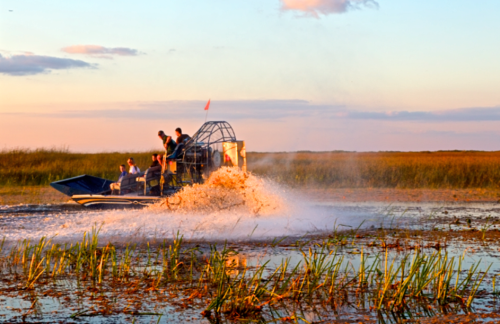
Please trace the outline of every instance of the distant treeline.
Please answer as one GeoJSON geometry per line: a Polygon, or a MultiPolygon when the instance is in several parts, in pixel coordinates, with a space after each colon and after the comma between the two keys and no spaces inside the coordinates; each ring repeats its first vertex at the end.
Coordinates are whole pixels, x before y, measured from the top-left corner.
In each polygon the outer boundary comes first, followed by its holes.
{"type": "MultiPolygon", "coordinates": [[[[343,152],[254,153],[248,153],[248,169],[252,172],[291,186],[351,188],[369,187],[390,188],[500,188],[500,152],[460,151],[441,151],[439,152],[389,152],[367,153],[343,152]]],[[[144,170],[150,165],[152,152],[130,153],[73,153],[63,150],[13,150],[0,152],[0,184],[17,186],[38,185],[48,185],[50,182],[83,174],[87,174],[110,179],[116,179],[119,173],[118,166],[126,163],[127,158],[134,157],[139,167],[144,170]]]]}

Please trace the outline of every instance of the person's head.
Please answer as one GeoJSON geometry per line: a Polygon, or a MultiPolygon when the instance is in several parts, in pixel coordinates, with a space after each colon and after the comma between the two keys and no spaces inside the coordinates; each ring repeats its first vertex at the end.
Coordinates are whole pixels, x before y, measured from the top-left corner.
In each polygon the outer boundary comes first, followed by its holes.
{"type": "Polygon", "coordinates": [[[132,157],[128,159],[127,162],[130,166],[135,166],[135,162],[133,158],[132,157]]]}
{"type": "Polygon", "coordinates": [[[154,153],[156,154],[152,154],[152,161],[158,160],[157,159],[158,154],[154,153]]]}
{"type": "Polygon", "coordinates": [[[123,164],[121,165],[120,166],[120,171],[123,172],[126,170],[126,166],[123,164]]]}
{"type": "Polygon", "coordinates": [[[158,154],[157,157],[157,161],[162,162],[162,158],[163,158],[161,154],[158,154]]]}
{"type": "Polygon", "coordinates": [[[182,131],[181,128],[177,128],[176,127],[175,132],[177,136],[181,136],[182,135],[182,131]]]}
{"type": "Polygon", "coordinates": [[[162,139],[166,136],[165,135],[164,131],[160,130],[159,132],[158,130],[158,136],[161,140],[162,139]]]}

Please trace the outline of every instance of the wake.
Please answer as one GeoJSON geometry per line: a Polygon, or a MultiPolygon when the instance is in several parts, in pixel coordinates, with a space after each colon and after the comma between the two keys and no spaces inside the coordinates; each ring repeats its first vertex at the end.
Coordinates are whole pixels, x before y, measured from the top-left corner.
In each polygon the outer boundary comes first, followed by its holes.
{"type": "MultiPolygon", "coordinates": [[[[0,237],[4,237],[9,241],[28,239],[36,240],[44,236],[52,238],[54,241],[69,242],[80,240],[84,232],[90,232],[94,226],[100,228],[100,238],[105,241],[118,242],[134,242],[170,239],[179,231],[186,239],[212,241],[229,239],[239,241],[244,241],[283,236],[295,236],[325,230],[331,230],[338,219],[331,209],[315,207],[304,202],[298,197],[272,182],[234,168],[222,168],[212,174],[205,184],[187,187],[172,197],[157,204],[141,210],[104,210],[4,218],[0,220],[0,237]]],[[[357,226],[359,222],[346,217],[341,217],[341,223],[357,226]]]]}

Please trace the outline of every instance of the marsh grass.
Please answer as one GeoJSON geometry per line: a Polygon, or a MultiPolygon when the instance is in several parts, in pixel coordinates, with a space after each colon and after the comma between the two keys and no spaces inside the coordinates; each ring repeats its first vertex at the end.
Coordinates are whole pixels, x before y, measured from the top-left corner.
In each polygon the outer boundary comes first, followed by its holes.
{"type": "Polygon", "coordinates": [[[437,152],[368,152],[364,153],[346,152],[309,152],[287,153],[248,153],[248,169],[257,174],[266,176],[279,182],[294,186],[349,188],[453,188],[461,189],[468,188],[500,188],[500,152],[458,151],[439,151],[437,152]]]}
{"type": "MultiPolygon", "coordinates": [[[[500,188],[500,152],[451,151],[441,152],[371,152],[365,153],[343,152],[254,153],[248,153],[248,170],[256,174],[290,186],[307,187],[356,188],[455,188],[459,189],[476,188],[500,188]]],[[[112,180],[117,179],[119,173],[118,166],[125,163],[128,157],[134,157],[140,168],[144,170],[151,164],[151,154],[162,152],[141,152],[73,153],[65,149],[43,149],[33,150],[17,149],[0,151],[0,185],[19,186],[34,186],[47,185],[51,182],[83,174],[88,174],[112,180]]]]}
{"type": "MultiPolygon", "coordinates": [[[[306,243],[297,248],[303,258],[292,265],[290,258],[284,258],[278,266],[271,267],[268,261],[256,266],[240,266],[233,261],[239,252],[224,245],[211,244],[205,254],[195,246],[187,247],[180,232],[172,240],[153,247],[148,243],[140,248],[135,244],[127,244],[119,249],[110,243],[103,246],[99,244],[99,228],[95,227],[90,233],[85,233],[79,243],[60,245],[45,237],[34,243],[24,240],[5,248],[0,257],[0,267],[5,291],[25,291],[36,297],[37,290],[61,280],[72,280],[92,291],[106,293],[104,308],[99,311],[93,309],[75,313],[72,317],[106,315],[121,313],[140,315],[145,313],[110,303],[123,295],[140,295],[150,291],[160,293],[166,290],[178,297],[171,301],[185,306],[192,305],[203,309],[203,316],[218,319],[262,319],[270,314],[281,314],[283,319],[307,320],[296,310],[305,305],[327,307],[335,312],[350,305],[356,305],[369,311],[391,314],[405,314],[414,309],[428,309],[431,304],[451,312],[461,310],[467,313],[471,307],[490,268],[482,269],[479,260],[467,270],[462,269],[464,257],[451,257],[445,252],[425,253],[421,248],[409,253],[390,254],[387,246],[384,252],[371,255],[369,261],[363,250],[359,253],[359,267],[355,268],[340,252],[347,242],[356,242],[357,231],[353,230],[343,233],[334,230],[331,237],[320,242],[306,243]]],[[[146,313],[160,315],[155,311],[146,313]]]]}
{"type": "Polygon", "coordinates": [[[121,152],[95,153],[73,153],[63,149],[41,149],[33,150],[18,149],[0,151],[0,185],[9,186],[32,186],[47,185],[54,181],[72,177],[79,175],[86,174],[104,178],[112,180],[117,178],[119,174],[119,165],[124,164],[128,167],[126,162],[129,157],[133,157],[140,168],[145,170],[151,163],[151,154],[160,152],[151,152],[131,153],[121,152]]]}

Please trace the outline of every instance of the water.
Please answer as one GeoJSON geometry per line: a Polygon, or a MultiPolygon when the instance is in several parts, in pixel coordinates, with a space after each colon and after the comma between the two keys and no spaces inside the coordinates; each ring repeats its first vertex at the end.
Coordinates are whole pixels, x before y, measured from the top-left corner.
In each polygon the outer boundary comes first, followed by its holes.
{"type": "Polygon", "coordinates": [[[280,211],[263,215],[257,215],[243,211],[223,211],[207,213],[181,213],[155,209],[87,210],[83,208],[73,209],[53,205],[37,206],[2,206],[0,216],[0,235],[11,241],[28,238],[37,239],[43,236],[53,237],[57,240],[69,242],[80,239],[84,232],[88,232],[96,225],[101,227],[100,237],[104,240],[115,241],[141,241],[149,239],[161,239],[170,238],[178,231],[188,239],[205,240],[222,240],[227,239],[240,241],[262,239],[284,236],[299,236],[317,232],[332,230],[336,226],[346,226],[357,227],[363,222],[363,226],[398,225],[414,220],[425,220],[430,217],[459,218],[487,218],[498,219],[500,215],[498,204],[460,204],[444,205],[432,203],[402,203],[389,205],[378,203],[310,203],[294,200],[294,206],[284,212],[280,211]]]}
{"type": "MultiPolygon", "coordinates": [[[[139,242],[170,239],[179,231],[189,242],[211,242],[229,240],[228,244],[239,250],[238,261],[251,267],[261,265],[269,260],[268,268],[271,272],[284,258],[289,258],[292,266],[303,259],[301,252],[288,246],[295,241],[320,240],[332,232],[333,228],[344,229],[356,228],[362,224],[362,228],[393,228],[400,227],[421,228],[446,227],[447,222],[457,218],[464,220],[471,218],[473,224],[482,220],[498,218],[500,211],[496,204],[452,204],[448,205],[420,203],[416,204],[400,203],[391,205],[376,203],[309,203],[292,198],[293,208],[263,215],[241,210],[210,212],[175,212],[159,208],[136,210],[92,210],[69,208],[62,206],[16,206],[2,207],[0,222],[1,235],[11,242],[27,238],[35,240],[43,236],[54,237],[55,241],[71,242],[80,241],[84,231],[90,231],[94,225],[101,226],[100,241],[103,245],[108,242],[139,242]],[[279,237],[288,236],[281,244],[273,244],[279,237]]],[[[103,300],[114,300],[102,292],[94,294],[87,292],[88,287],[80,287],[72,280],[56,280],[39,289],[31,298],[28,292],[17,296],[17,292],[0,296],[0,321],[19,322],[26,320],[46,322],[62,321],[68,322],[112,323],[117,322],[156,323],[178,322],[209,323],[200,315],[203,305],[185,309],[171,306],[172,298],[162,302],[155,300],[153,293],[150,297],[133,299],[132,295],[116,299],[113,305],[116,309],[132,302],[142,312],[151,312],[165,315],[142,315],[112,314],[104,316],[70,318],[73,313],[93,308],[104,309],[103,300]],[[43,295],[51,289],[55,292],[43,295]]],[[[450,256],[461,256],[465,252],[464,269],[481,260],[484,268],[493,262],[490,274],[500,274],[498,246],[494,245],[478,249],[477,242],[455,242],[446,249],[450,256]]],[[[359,247],[348,245],[339,251],[356,270],[359,266],[359,247]]],[[[475,300],[474,311],[481,312],[498,309],[496,299],[490,297],[475,300]]],[[[337,320],[346,320],[356,318],[363,322],[362,314],[353,308],[345,307],[338,315],[337,320]]],[[[333,314],[303,310],[303,316],[308,320],[319,320],[333,314]]],[[[369,263],[373,261],[373,256],[381,252],[379,246],[369,249],[365,247],[364,251],[369,263]]],[[[481,286],[491,290],[491,276],[481,286]]],[[[399,257],[399,252],[391,250],[390,259],[399,257]]],[[[426,249],[426,253],[432,253],[432,249],[426,249]]]]}
{"type": "MultiPolygon", "coordinates": [[[[34,205],[0,206],[0,237],[7,239],[7,244],[26,239],[35,241],[45,236],[56,242],[74,243],[81,240],[84,232],[90,232],[94,226],[100,228],[100,244],[158,242],[175,237],[179,232],[190,245],[199,244],[206,253],[209,244],[226,242],[239,251],[238,261],[252,267],[269,261],[267,269],[272,272],[285,258],[289,258],[292,267],[303,260],[302,254],[293,243],[306,241],[307,248],[329,237],[334,230],[363,228],[374,232],[374,238],[358,239],[355,245],[344,245],[339,251],[355,270],[359,267],[359,244],[364,244],[364,252],[369,264],[383,249],[377,246],[368,248],[366,244],[375,238],[377,229],[387,230],[396,228],[423,229],[425,233],[439,233],[432,238],[444,241],[446,232],[434,232],[434,229],[495,228],[500,215],[500,205],[491,203],[472,204],[448,203],[353,203],[309,202],[272,183],[231,170],[222,170],[205,185],[192,187],[172,198],[166,203],[142,209],[92,210],[70,205],[34,205]]],[[[91,286],[83,286],[70,279],[44,283],[35,293],[24,292],[11,283],[3,284],[4,291],[0,296],[0,321],[22,322],[26,319],[49,322],[59,321],[108,323],[134,321],[143,323],[156,322],[160,315],[143,315],[109,314],[105,316],[70,318],[71,314],[92,308],[107,309],[106,302],[119,310],[131,303],[139,311],[165,314],[159,322],[209,322],[199,315],[206,305],[196,305],[186,308],[180,308],[171,302],[180,301],[168,291],[148,295],[147,300],[136,294],[117,297],[101,291],[93,294],[91,286]]],[[[450,256],[465,256],[464,269],[481,260],[483,270],[492,263],[491,273],[500,274],[498,242],[483,243],[473,240],[450,239],[446,250],[450,256]]],[[[309,310],[301,310],[306,320],[318,320],[324,316],[338,320],[362,319],[361,315],[374,315],[368,311],[360,312],[348,306],[336,317],[327,312],[322,314],[309,310]]],[[[495,299],[490,296],[475,301],[475,310],[481,312],[499,308],[495,299]]],[[[402,253],[392,249],[389,255],[391,259],[400,257],[402,253]]],[[[491,276],[481,285],[482,290],[491,287],[491,276]]],[[[426,253],[432,253],[432,248],[426,248],[426,253]]]]}

